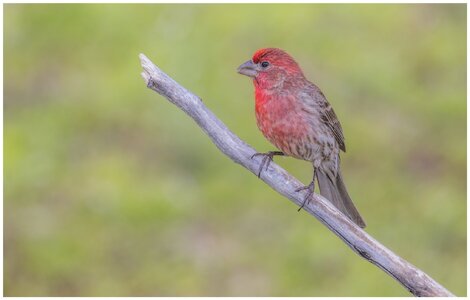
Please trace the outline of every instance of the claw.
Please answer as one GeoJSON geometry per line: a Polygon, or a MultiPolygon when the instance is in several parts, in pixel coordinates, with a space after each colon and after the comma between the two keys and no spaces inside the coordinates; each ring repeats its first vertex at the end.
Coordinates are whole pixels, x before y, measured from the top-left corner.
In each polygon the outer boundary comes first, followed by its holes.
{"type": "Polygon", "coordinates": [[[312,181],[308,186],[304,186],[296,189],[295,192],[299,192],[305,190],[307,190],[307,193],[302,204],[301,205],[298,210],[298,213],[305,205],[305,204],[309,203],[314,192],[315,188],[316,169],[314,169],[314,172],[312,181]]]}
{"type": "Polygon", "coordinates": [[[266,153],[256,153],[251,156],[251,160],[252,159],[257,156],[263,156],[257,176],[259,179],[263,168],[264,166],[266,171],[267,170],[268,170],[269,165],[273,160],[273,156],[277,155],[281,156],[286,155],[282,152],[278,151],[270,151],[266,153]]]}
{"type": "Polygon", "coordinates": [[[301,210],[305,205],[305,204],[309,203],[314,192],[315,184],[313,180],[308,186],[301,187],[295,190],[297,192],[304,191],[302,190],[307,190],[307,193],[305,197],[304,196],[304,200],[298,210],[299,213],[301,210]]]}
{"type": "Polygon", "coordinates": [[[309,186],[304,186],[296,189],[295,192],[299,192],[310,188],[310,184],[309,186]]]}

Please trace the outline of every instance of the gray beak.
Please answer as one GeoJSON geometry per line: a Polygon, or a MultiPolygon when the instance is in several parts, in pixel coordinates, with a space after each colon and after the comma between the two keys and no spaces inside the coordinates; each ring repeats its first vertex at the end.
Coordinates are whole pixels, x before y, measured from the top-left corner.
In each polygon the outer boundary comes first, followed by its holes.
{"type": "Polygon", "coordinates": [[[257,65],[252,62],[254,61],[249,60],[238,67],[237,72],[243,75],[249,76],[250,77],[254,77],[258,74],[257,69],[257,65]]]}

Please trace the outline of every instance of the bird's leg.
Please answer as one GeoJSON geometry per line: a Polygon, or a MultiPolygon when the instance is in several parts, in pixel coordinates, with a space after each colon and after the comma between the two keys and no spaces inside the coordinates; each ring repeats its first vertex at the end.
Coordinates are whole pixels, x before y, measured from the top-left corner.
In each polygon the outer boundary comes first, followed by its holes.
{"type": "Polygon", "coordinates": [[[305,205],[309,200],[310,202],[310,197],[313,195],[315,187],[316,172],[316,168],[314,168],[313,177],[313,178],[310,184],[307,186],[302,187],[295,190],[297,192],[299,192],[303,190],[307,190],[307,193],[302,204],[299,208],[298,210],[300,213],[300,211],[305,205]]]}
{"type": "Polygon", "coordinates": [[[261,162],[257,177],[260,177],[263,167],[265,166],[266,171],[267,170],[269,165],[273,160],[273,156],[278,155],[278,156],[282,156],[286,155],[282,152],[280,151],[269,151],[265,153],[256,153],[250,157],[252,159],[257,156],[263,156],[262,162],[261,162]]]}

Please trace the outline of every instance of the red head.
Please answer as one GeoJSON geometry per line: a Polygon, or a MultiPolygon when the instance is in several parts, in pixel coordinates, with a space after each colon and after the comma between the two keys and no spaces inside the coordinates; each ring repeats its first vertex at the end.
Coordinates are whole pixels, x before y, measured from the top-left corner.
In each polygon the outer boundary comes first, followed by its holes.
{"type": "Polygon", "coordinates": [[[284,81],[290,79],[304,77],[303,72],[293,58],[283,50],[276,48],[265,48],[256,51],[251,60],[244,63],[238,69],[239,73],[253,78],[256,87],[267,89],[269,89],[281,86],[284,81]]]}

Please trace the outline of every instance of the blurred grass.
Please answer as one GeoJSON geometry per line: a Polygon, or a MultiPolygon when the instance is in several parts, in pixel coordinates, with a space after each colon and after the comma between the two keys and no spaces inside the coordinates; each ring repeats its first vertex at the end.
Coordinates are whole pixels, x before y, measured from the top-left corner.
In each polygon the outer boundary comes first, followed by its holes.
{"type": "MultiPolygon", "coordinates": [[[[457,5],[101,5],[4,5],[4,286],[5,296],[189,296],[409,296],[408,292],[380,270],[355,256],[344,244],[310,216],[296,211],[296,207],[222,155],[183,113],[144,87],[137,54],[145,53],[176,80],[202,97],[205,103],[238,135],[261,151],[273,149],[256,128],[253,110],[253,88],[248,79],[238,75],[234,69],[258,48],[272,46],[286,49],[298,60],[308,77],[322,88],[342,121],[348,149],[342,160],[347,185],[374,237],[420,268],[460,297],[466,295],[466,5],[457,5]]],[[[277,161],[306,183],[312,175],[309,163],[282,158],[277,161]]]]}

